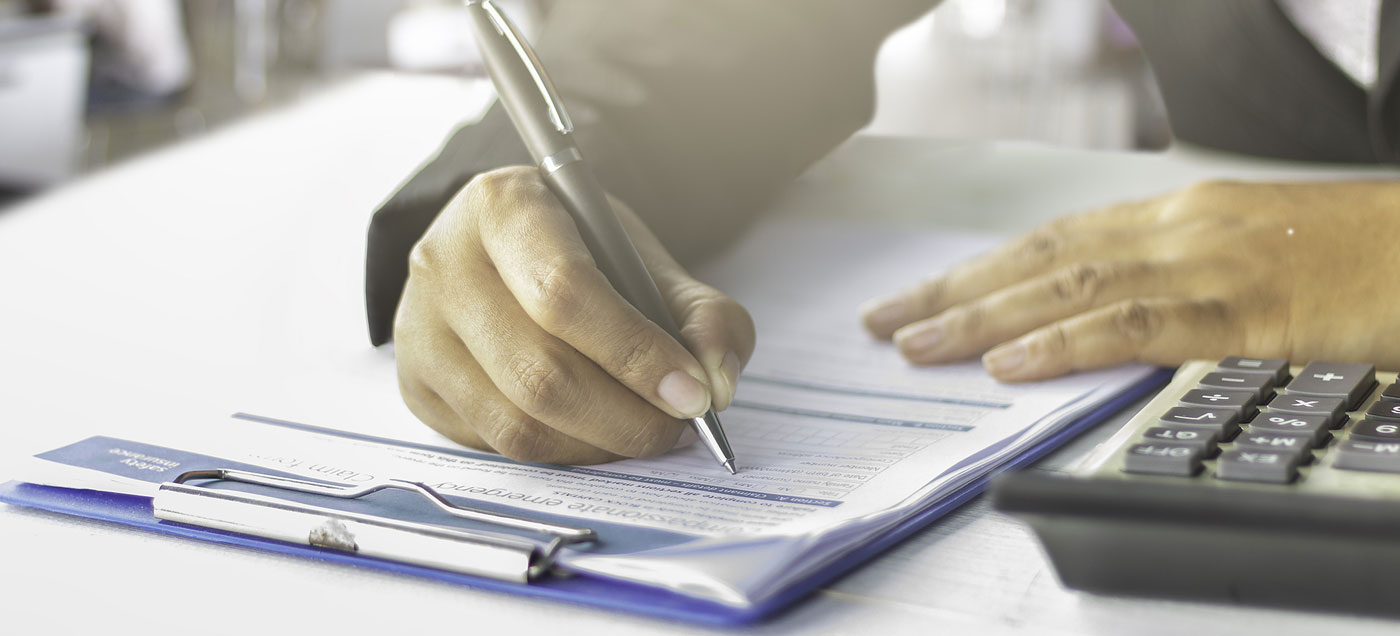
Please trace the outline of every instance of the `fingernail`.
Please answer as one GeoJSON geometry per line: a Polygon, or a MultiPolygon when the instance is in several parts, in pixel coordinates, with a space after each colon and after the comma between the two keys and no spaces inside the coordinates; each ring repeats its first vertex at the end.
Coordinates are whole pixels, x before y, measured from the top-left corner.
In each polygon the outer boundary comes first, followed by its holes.
{"type": "Polygon", "coordinates": [[[897,343],[901,350],[907,352],[926,352],[935,349],[944,340],[944,329],[941,324],[936,323],[925,325],[921,325],[902,330],[897,335],[897,343]]]}
{"type": "Polygon", "coordinates": [[[1012,342],[993,349],[985,354],[982,359],[984,367],[990,372],[996,375],[1004,374],[1014,371],[1024,363],[1027,357],[1027,346],[1020,342],[1012,342]]]}
{"type": "Polygon", "coordinates": [[[701,383],[684,371],[677,370],[670,373],[663,378],[658,387],[658,393],[661,399],[682,415],[689,417],[702,415],[708,407],[709,397],[707,390],[701,383]]]}
{"type": "Polygon", "coordinates": [[[888,299],[869,301],[862,310],[866,324],[874,329],[890,330],[903,325],[906,312],[906,304],[902,298],[892,298],[888,299]]]}
{"type": "Polygon", "coordinates": [[[722,410],[730,405],[737,389],[737,381],[740,371],[740,363],[736,353],[730,351],[723,356],[720,366],[720,373],[726,385],[725,390],[721,393],[717,393],[715,397],[715,408],[722,410]]]}

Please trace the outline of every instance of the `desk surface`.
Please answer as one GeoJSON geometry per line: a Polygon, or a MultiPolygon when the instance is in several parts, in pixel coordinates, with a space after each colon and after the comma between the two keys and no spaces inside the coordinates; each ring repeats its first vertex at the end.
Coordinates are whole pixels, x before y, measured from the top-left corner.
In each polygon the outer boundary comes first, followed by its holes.
{"type": "MultiPolygon", "coordinates": [[[[447,79],[377,75],[349,82],[301,105],[216,132],[202,140],[147,156],[0,213],[0,288],[5,295],[0,361],[0,478],[16,473],[22,455],[91,434],[134,436],[161,426],[217,423],[236,410],[410,439],[437,439],[408,413],[397,396],[391,350],[369,348],[362,315],[363,246],[367,213],[432,149],[464,112],[479,111],[489,98],[484,85],[447,79]]],[[[705,630],[228,547],[200,544],[0,505],[0,631],[54,625],[68,631],[244,633],[311,627],[330,633],[533,629],[585,634],[701,633],[705,630]]],[[[974,503],[781,617],[751,630],[757,633],[981,632],[1146,633],[1232,632],[1241,627],[1278,633],[1391,633],[1396,623],[1359,618],[1087,596],[1062,589],[1026,529],[974,503]]],[[[1182,150],[1164,154],[1097,153],[1032,146],[857,137],[803,177],[778,206],[782,213],[871,219],[878,222],[1021,231],[1062,213],[1168,190],[1204,178],[1304,178],[1336,176],[1337,170],[1230,158],[1182,150]]],[[[1113,429],[1112,422],[1058,455],[1061,461],[1082,452],[1113,429]]]]}

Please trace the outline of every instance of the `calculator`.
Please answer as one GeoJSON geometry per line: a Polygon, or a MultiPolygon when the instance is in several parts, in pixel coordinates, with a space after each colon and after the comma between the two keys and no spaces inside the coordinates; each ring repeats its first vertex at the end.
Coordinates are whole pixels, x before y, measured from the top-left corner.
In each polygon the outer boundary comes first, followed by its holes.
{"type": "Polygon", "coordinates": [[[1378,372],[1373,365],[1317,361],[1293,367],[1286,360],[1230,357],[1217,361],[1192,361],[1179,368],[1171,382],[1109,440],[1062,474],[1031,471],[1004,475],[993,487],[994,506],[1029,522],[1066,587],[1095,592],[1400,615],[1400,385],[1394,372],[1378,372]]]}

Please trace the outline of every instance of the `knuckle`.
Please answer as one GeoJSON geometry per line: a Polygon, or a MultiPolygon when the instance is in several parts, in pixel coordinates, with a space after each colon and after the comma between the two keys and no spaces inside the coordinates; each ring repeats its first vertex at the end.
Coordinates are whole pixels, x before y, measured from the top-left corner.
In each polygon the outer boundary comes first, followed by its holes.
{"type": "Polygon", "coordinates": [[[488,202],[501,198],[510,198],[518,195],[521,191],[529,189],[539,182],[537,172],[525,166],[507,166],[478,173],[468,182],[466,189],[483,202],[488,202]]]}
{"type": "Polygon", "coordinates": [[[462,190],[463,197],[468,213],[488,221],[495,220],[488,225],[496,226],[516,216],[515,212],[522,208],[517,204],[527,198],[538,196],[547,191],[536,170],[526,166],[508,166],[480,173],[473,177],[462,190]]]}
{"type": "Polygon", "coordinates": [[[1052,278],[1051,289],[1053,296],[1061,302],[1080,304],[1093,301],[1106,281],[1112,274],[1112,268],[1105,265],[1078,263],[1062,270],[1052,278]]]}
{"type": "Polygon", "coordinates": [[[1046,328],[1037,340],[1040,350],[1039,355],[1054,357],[1062,356],[1070,350],[1070,339],[1063,325],[1057,323],[1046,328]]]}
{"type": "Polygon", "coordinates": [[[1027,236],[1016,249],[1016,255],[1031,265],[1047,265],[1055,261],[1063,249],[1063,238],[1061,234],[1052,228],[1045,228],[1036,231],[1027,236]]]}
{"type": "Polygon", "coordinates": [[[580,292],[579,283],[595,266],[591,261],[576,255],[560,255],[541,267],[533,280],[532,301],[527,309],[539,325],[551,333],[559,334],[577,323],[584,310],[586,300],[580,292]]]}
{"type": "Polygon", "coordinates": [[[653,358],[658,354],[659,344],[653,334],[644,326],[639,326],[620,343],[610,350],[617,353],[612,354],[606,367],[611,375],[624,381],[642,376],[652,364],[653,358]]]}
{"type": "Polygon", "coordinates": [[[720,301],[728,298],[713,288],[698,281],[692,280],[676,286],[670,292],[682,307],[684,316],[698,312],[711,311],[721,308],[720,301]]]}
{"type": "Polygon", "coordinates": [[[1139,347],[1152,340],[1161,329],[1162,318],[1160,312],[1157,308],[1137,300],[1122,302],[1114,308],[1112,319],[1115,329],[1128,341],[1139,347]]]}
{"type": "Polygon", "coordinates": [[[541,357],[520,352],[510,358],[507,369],[513,402],[528,414],[547,419],[549,415],[563,411],[572,398],[573,390],[571,380],[563,364],[549,356],[541,357]]]}
{"type": "Polygon", "coordinates": [[[421,278],[439,270],[443,257],[440,249],[430,236],[426,236],[413,245],[409,255],[409,276],[421,278]]]}
{"type": "Polygon", "coordinates": [[[719,291],[703,283],[695,282],[693,284],[682,286],[672,290],[672,306],[678,319],[684,329],[698,323],[710,323],[718,321],[738,320],[741,324],[746,321],[751,324],[751,318],[743,307],[736,301],[719,291]]]}
{"type": "Polygon", "coordinates": [[[523,415],[502,415],[502,419],[493,432],[491,446],[498,452],[513,460],[527,462],[543,462],[549,460],[553,449],[552,440],[545,426],[533,419],[523,415]]]}
{"type": "Polygon", "coordinates": [[[946,297],[949,284],[947,276],[937,276],[923,282],[913,289],[909,295],[919,307],[920,312],[938,304],[942,298],[946,297]]]}
{"type": "Polygon", "coordinates": [[[985,304],[981,302],[972,302],[953,310],[950,322],[959,329],[966,332],[974,332],[983,326],[987,319],[988,310],[985,304]]]}

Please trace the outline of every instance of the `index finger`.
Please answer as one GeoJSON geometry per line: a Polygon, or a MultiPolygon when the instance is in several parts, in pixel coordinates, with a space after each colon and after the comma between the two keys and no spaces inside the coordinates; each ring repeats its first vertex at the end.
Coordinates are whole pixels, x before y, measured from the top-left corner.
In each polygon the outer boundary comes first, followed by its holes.
{"type": "Polygon", "coordinates": [[[992,292],[1060,267],[1087,259],[1114,258],[1135,251],[1136,239],[1149,230],[1156,201],[1123,204],[1058,219],[1037,230],[1002,245],[955,267],[943,275],[930,279],[891,296],[870,301],[861,310],[865,326],[872,335],[888,340],[895,331],[907,324],[934,316],[952,306],[980,298],[992,292]]]}

